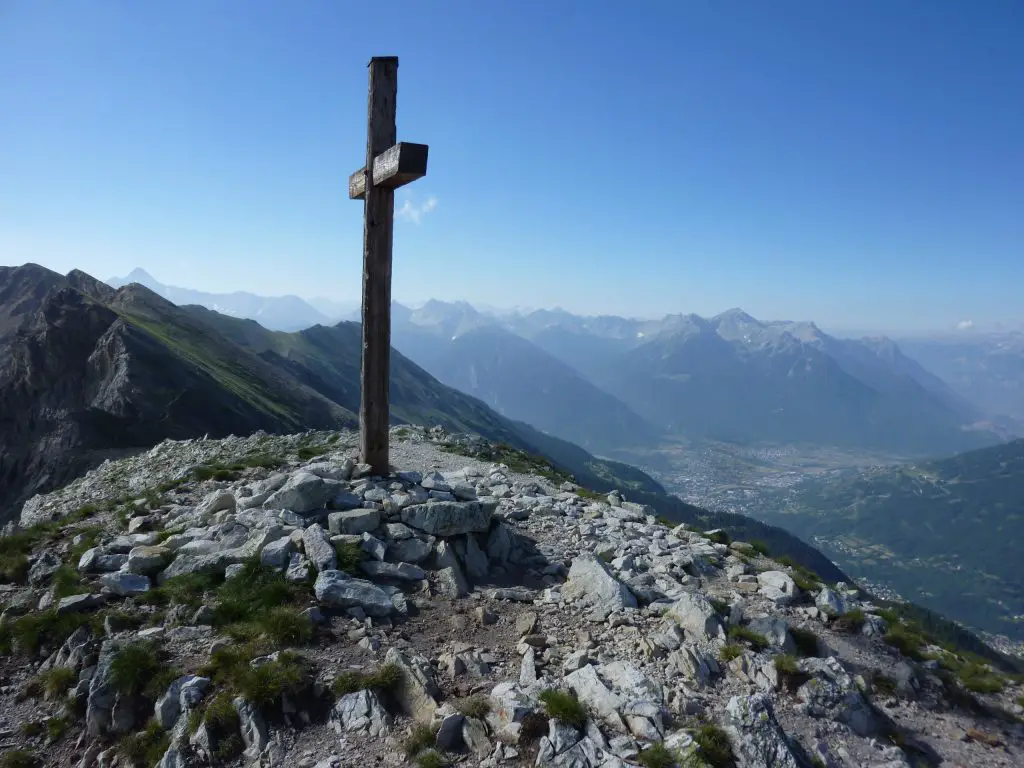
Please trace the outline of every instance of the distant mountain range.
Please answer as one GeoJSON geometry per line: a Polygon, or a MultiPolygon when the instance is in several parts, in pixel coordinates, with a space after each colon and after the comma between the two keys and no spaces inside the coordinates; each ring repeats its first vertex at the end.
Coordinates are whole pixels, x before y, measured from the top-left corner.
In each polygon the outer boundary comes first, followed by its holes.
{"type": "Polygon", "coordinates": [[[671,434],[741,442],[796,442],[868,448],[910,455],[936,455],[991,444],[1007,436],[986,423],[983,411],[908,356],[891,339],[839,339],[824,333],[812,323],[760,322],[737,308],[712,318],[676,314],[657,320],[632,320],[615,316],[581,317],[559,310],[539,310],[526,315],[489,316],[464,303],[430,302],[416,310],[395,305],[393,330],[395,346],[451,386],[476,395],[504,413],[600,451],[648,443],[657,435],[671,434]]]}
{"type": "MultiPolygon", "coordinates": [[[[479,398],[505,416],[599,452],[612,453],[672,435],[742,442],[808,443],[877,450],[909,456],[940,455],[992,444],[1023,431],[1014,419],[993,417],[1024,412],[1024,347],[959,349],[942,342],[906,342],[916,357],[888,338],[841,339],[824,333],[813,322],[759,321],[736,308],[709,319],[693,315],[670,315],[654,321],[609,316],[582,317],[559,309],[522,312],[481,311],[468,303],[431,300],[417,309],[393,303],[393,345],[444,383],[479,398]]],[[[108,283],[140,282],[175,303],[200,305],[234,317],[253,319],[268,329],[291,330],[330,323],[344,306],[317,299],[317,308],[297,297],[262,297],[242,293],[210,294],[162,285],[140,269],[108,283]]],[[[358,311],[353,308],[341,318],[358,320],[358,311]]]]}
{"type": "Polygon", "coordinates": [[[800,533],[805,540],[821,547],[856,578],[867,574],[873,581],[887,584],[908,599],[978,628],[1024,641],[1024,581],[1021,577],[1021,546],[1024,541],[1024,439],[930,462],[857,471],[839,471],[800,485],[782,495],[778,504],[760,504],[758,518],[800,533]]]}
{"type": "Polygon", "coordinates": [[[245,292],[211,293],[163,284],[143,269],[137,268],[126,276],[106,279],[106,284],[116,289],[132,283],[143,285],[169,301],[180,306],[199,305],[229,316],[255,320],[269,330],[297,331],[319,324],[333,324],[352,311],[352,305],[321,298],[308,301],[293,295],[267,297],[245,292]]]}

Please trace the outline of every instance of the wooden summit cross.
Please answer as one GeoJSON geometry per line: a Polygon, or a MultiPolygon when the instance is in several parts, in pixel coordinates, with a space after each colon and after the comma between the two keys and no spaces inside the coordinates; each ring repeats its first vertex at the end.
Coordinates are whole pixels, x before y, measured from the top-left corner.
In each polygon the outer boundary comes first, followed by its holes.
{"type": "Polygon", "coordinates": [[[391,280],[394,204],[394,190],[426,174],[428,147],[422,144],[396,143],[397,57],[373,57],[369,64],[367,144],[365,166],[349,177],[349,198],[364,200],[360,430],[360,460],[372,467],[373,474],[387,475],[389,471],[389,397],[391,280]]]}

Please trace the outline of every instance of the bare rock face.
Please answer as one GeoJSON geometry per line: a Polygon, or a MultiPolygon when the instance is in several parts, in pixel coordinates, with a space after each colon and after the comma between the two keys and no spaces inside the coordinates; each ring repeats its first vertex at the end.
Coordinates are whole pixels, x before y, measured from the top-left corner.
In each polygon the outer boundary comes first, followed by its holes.
{"type": "Polygon", "coordinates": [[[452,537],[460,534],[486,532],[490,527],[492,516],[492,508],[481,502],[432,501],[427,503],[404,508],[401,512],[402,522],[421,531],[436,536],[452,537]]]}
{"type": "Polygon", "coordinates": [[[438,706],[438,699],[441,693],[430,665],[425,658],[407,654],[395,648],[388,650],[384,663],[396,665],[401,671],[401,680],[394,693],[395,698],[403,712],[419,722],[428,722],[433,718],[438,706]]]}
{"type": "Polygon", "coordinates": [[[775,718],[768,695],[759,693],[748,696],[735,696],[730,699],[726,708],[728,722],[727,729],[733,749],[741,765],[747,768],[801,768],[784,734],[775,718]]]}
{"type": "Polygon", "coordinates": [[[634,608],[638,605],[636,599],[629,589],[611,574],[604,562],[594,555],[584,554],[575,559],[570,568],[568,581],[562,592],[571,599],[581,599],[597,609],[609,612],[628,607],[634,608]]]}

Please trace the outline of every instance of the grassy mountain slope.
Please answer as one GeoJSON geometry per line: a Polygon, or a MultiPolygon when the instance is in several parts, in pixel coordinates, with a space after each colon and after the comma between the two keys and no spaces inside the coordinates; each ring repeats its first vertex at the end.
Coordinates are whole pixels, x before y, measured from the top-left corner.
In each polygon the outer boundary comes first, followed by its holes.
{"type": "Polygon", "coordinates": [[[838,545],[833,554],[839,563],[852,572],[889,585],[909,599],[981,629],[1024,640],[1024,585],[1020,565],[1020,545],[1024,540],[1024,441],[1016,441],[939,460],[858,472],[845,472],[803,484],[790,492],[775,509],[765,508],[764,520],[799,532],[806,538],[822,537],[838,545]]]}

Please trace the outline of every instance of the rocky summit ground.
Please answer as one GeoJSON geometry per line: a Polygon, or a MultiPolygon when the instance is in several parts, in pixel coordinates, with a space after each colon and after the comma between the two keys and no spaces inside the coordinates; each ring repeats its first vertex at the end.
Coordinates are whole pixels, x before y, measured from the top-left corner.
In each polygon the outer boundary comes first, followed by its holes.
{"type": "Polygon", "coordinates": [[[581,489],[526,459],[497,464],[462,454],[487,455],[477,442],[403,426],[392,431],[392,475],[376,478],[355,461],[355,434],[346,432],[166,442],[134,457],[106,463],[57,492],[31,499],[0,541],[0,665],[0,765],[125,766],[467,766],[867,766],[1008,766],[1024,764],[1020,682],[929,637],[845,584],[825,585],[804,569],[772,560],[761,546],[658,521],[644,506],[581,489]]]}

